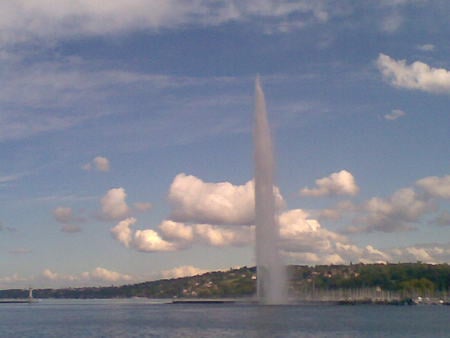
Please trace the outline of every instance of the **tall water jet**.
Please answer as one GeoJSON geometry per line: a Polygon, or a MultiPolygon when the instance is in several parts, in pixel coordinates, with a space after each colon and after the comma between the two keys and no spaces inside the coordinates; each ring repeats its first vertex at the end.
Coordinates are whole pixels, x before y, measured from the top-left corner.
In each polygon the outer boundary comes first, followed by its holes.
{"type": "Polygon", "coordinates": [[[259,302],[263,304],[283,304],[287,302],[286,279],[286,271],[281,259],[278,248],[279,236],[279,227],[274,195],[274,167],[275,169],[272,141],[268,120],[264,93],[258,76],[255,82],[255,115],[254,138],[255,182],[255,209],[256,243],[257,287],[257,291],[259,302]]]}

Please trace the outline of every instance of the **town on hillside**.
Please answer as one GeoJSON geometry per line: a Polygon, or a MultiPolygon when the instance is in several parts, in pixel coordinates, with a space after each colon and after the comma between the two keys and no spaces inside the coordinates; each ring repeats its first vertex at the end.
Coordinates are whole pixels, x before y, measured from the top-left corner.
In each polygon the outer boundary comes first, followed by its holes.
{"type": "MultiPolygon", "coordinates": [[[[412,302],[449,303],[450,269],[449,264],[427,264],[418,262],[416,263],[381,264],[324,265],[313,266],[292,265],[287,267],[289,296],[296,301],[348,302],[397,303],[412,302]]],[[[93,299],[142,297],[149,298],[205,299],[230,298],[253,298],[256,293],[256,267],[242,267],[221,271],[210,272],[194,276],[170,279],[165,279],[121,286],[71,288],[51,289],[34,289],[34,297],[39,299],[52,298],[89,298],[93,299]]],[[[28,290],[10,289],[0,291],[0,298],[21,298],[26,297],[28,290]]]]}

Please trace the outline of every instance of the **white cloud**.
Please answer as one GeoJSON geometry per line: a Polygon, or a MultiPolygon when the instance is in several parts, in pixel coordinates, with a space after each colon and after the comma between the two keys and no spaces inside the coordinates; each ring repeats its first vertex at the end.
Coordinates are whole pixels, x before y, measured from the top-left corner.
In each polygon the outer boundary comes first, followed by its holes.
{"type": "Polygon", "coordinates": [[[52,281],[57,280],[73,281],[75,278],[74,276],[68,275],[62,275],[52,271],[51,270],[47,268],[48,269],[43,270],[42,275],[45,278],[52,281]]]}
{"type": "Polygon", "coordinates": [[[110,230],[113,237],[116,239],[126,247],[132,248],[141,251],[147,252],[172,251],[178,249],[177,244],[164,240],[155,230],[149,229],[132,231],[131,226],[135,224],[137,220],[132,217],[126,219],[121,221],[114,227],[110,230]]]}
{"type": "Polygon", "coordinates": [[[120,282],[129,281],[133,280],[133,277],[129,275],[120,273],[115,271],[108,270],[104,268],[100,267],[96,268],[87,274],[82,275],[84,276],[95,281],[108,282],[120,282]]]}
{"type": "Polygon", "coordinates": [[[153,229],[133,230],[130,227],[136,223],[136,218],[127,218],[119,223],[111,229],[111,235],[126,247],[145,252],[163,252],[168,251],[183,250],[189,247],[195,243],[201,243],[216,247],[235,246],[247,245],[253,241],[254,233],[254,226],[249,226],[238,227],[234,226],[221,226],[205,224],[199,224],[191,225],[169,220],[164,220],[159,226],[159,232],[153,229]]]}
{"type": "Polygon", "coordinates": [[[20,276],[20,275],[16,273],[10,276],[0,277],[0,287],[5,288],[17,288],[17,285],[23,285],[25,281],[26,283],[28,280],[29,279],[20,276]]]}
{"type": "Polygon", "coordinates": [[[134,234],[133,241],[133,247],[139,251],[148,252],[173,251],[177,249],[176,244],[172,243],[161,238],[161,236],[155,231],[151,229],[147,229],[145,230],[136,230],[134,234]]]}
{"type": "Polygon", "coordinates": [[[332,173],[330,176],[319,179],[315,181],[317,188],[305,188],[300,191],[301,195],[306,196],[319,197],[323,196],[342,195],[355,195],[359,192],[359,188],[356,183],[355,179],[351,173],[345,170],[341,170],[340,172],[332,173]]]}
{"type": "Polygon", "coordinates": [[[361,262],[368,263],[389,261],[389,254],[381,251],[369,245],[365,247],[360,247],[354,244],[345,236],[329,230],[325,228],[316,220],[310,218],[308,213],[300,209],[294,209],[286,212],[280,215],[280,234],[281,240],[280,247],[284,255],[296,264],[342,264],[351,262],[361,262]]]}
{"type": "Polygon", "coordinates": [[[104,284],[119,283],[123,283],[133,281],[134,277],[128,274],[124,274],[101,267],[98,267],[89,272],[84,272],[77,274],[63,274],[55,272],[48,268],[43,270],[41,276],[48,285],[49,280],[52,285],[69,285],[73,286],[80,285],[92,285],[93,283],[101,285],[104,284]]]}
{"type": "Polygon", "coordinates": [[[165,270],[161,272],[162,278],[168,279],[184,277],[199,275],[207,272],[210,270],[207,270],[199,268],[189,265],[190,266],[182,266],[167,270],[165,270]]]}
{"type": "Polygon", "coordinates": [[[76,217],[74,216],[72,208],[68,207],[63,207],[62,206],[55,208],[53,211],[53,215],[56,221],[62,224],[61,231],[63,232],[70,233],[74,233],[81,232],[81,227],[75,223],[82,221],[82,218],[76,217]]]}
{"type": "Polygon", "coordinates": [[[127,194],[123,188],[114,188],[109,190],[106,194],[101,200],[102,216],[107,219],[112,220],[116,220],[125,217],[129,214],[130,210],[126,202],[126,198],[127,194]]]}
{"type": "Polygon", "coordinates": [[[312,253],[317,254],[321,257],[325,254],[332,254],[336,243],[342,242],[345,243],[348,241],[346,237],[323,228],[317,220],[309,218],[309,214],[305,211],[300,209],[295,209],[282,213],[279,217],[280,231],[281,247],[284,251],[291,252],[312,253]]]}
{"type": "Polygon", "coordinates": [[[132,217],[130,217],[126,219],[121,221],[114,227],[110,230],[114,238],[118,240],[120,242],[127,247],[129,247],[132,241],[133,235],[132,236],[132,231],[130,228],[132,225],[136,223],[136,219],[132,217]]]}
{"type": "Polygon", "coordinates": [[[83,169],[88,171],[93,170],[99,171],[102,172],[106,172],[110,170],[110,162],[106,157],[98,156],[97,156],[90,162],[82,166],[83,169]]]}
{"type": "Polygon", "coordinates": [[[357,220],[363,226],[349,227],[348,232],[371,232],[375,231],[390,232],[413,230],[414,226],[427,212],[434,211],[435,207],[431,201],[410,188],[405,188],[397,191],[391,196],[386,199],[375,197],[366,202],[360,207],[359,211],[361,215],[357,220]]]}
{"type": "Polygon", "coordinates": [[[69,207],[62,207],[60,206],[53,210],[53,214],[56,220],[57,221],[61,223],[69,223],[73,221],[74,219],[73,212],[71,208],[69,207]]]}
{"type": "Polygon", "coordinates": [[[234,246],[238,246],[247,245],[252,242],[253,238],[253,227],[222,227],[213,225],[205,224],[198,224],[194,226],[195,235],[202,241],[209,245],[217,247],[234,246]]]}
{"type": "Polygon", "coordinates": [[[393,109],[390,114],[385,114],[384,117],[387,120],[393,121],[405,116],[406,114],[403,110],[397,109],[393,109]]]}
{"type": "MultiPolygon", "coordinates": [[[[118,223],[111,231],[112,235],[125,246],[135,250],[146,252],[163,252],[183,250],[197,244],[204,244],[215,247],[220,247],[250,245],[254,239],[255,226],[244,226],[244,222],[229,225],[224,222],[224,207],[217,206],[230,205],[243,200],[248,204],[244,209],[247,213],[250,205],[254,208],[252,198],[253,188],[250,182],[243,186],[235,186],[229,183],[206,183],[196,177],[180,174],[173,181],[169,196],[170,201],[182,199],[178,206],[187,214],[183,216],[188,223],[166,219],[158,226],[158,230],[149,229],[137,230],[130,229],[137,221],[133,218],[128,218],[118,223]],[[194,212],[205,213],[209,219],[215,219],[218,223],[209,224],[192,222],[198,217],[194,212]],[[205,211],[208,206],[212,209],[205,211]]],[[[280,239],[279,246],[285,256],[294,259],[293,263],[308,264],[336,264],[347,263],[351,261],[368,263],[377,262],[400,261],[414,256],[429,261],[440,261],[445,255],[435,251],[425,250],[429,257],[420,249],[392,249],[380,250],[370,245],[363,247],[353,244],[349,238],[342,234],[327,229],[305,211],[299,208],[281,213],[279,217],[280,231],[280,239]]],[[[427,213],[435,210],[432,200],[424,194],[420,194],[411,188],[405,188],[397,191],[388,198],[373,198],[358,206],[349,201],[343,201],[327,213],[338,219],[342,213],[348,212],[355,215],[358,226],[353,227],[350,232],[366,232],[381,231],[388,232],[409,230],[427,213]]],[[[317,180],[320,193],[332,194],[338,191],[355,192],[357,187],[351,174],[340,177],[341,171],[323,179],[317,180]]],[[[225,212],[227,220],[244,218],[225,212]]]]}
{"type": "Polygon", "coordinates": [[[416,245],[404,248],[396,248],[389,250],[394,262],[400,261],[401,262],[413,262],[420,261],[425,263],[429,263],[433,264],[438,263],[445,263],[449,261],[450,255],[450,247],[447,245],[441,244],[439,245],[416,245]]]}
{"type": "Polygon", "coordinates": [[[380,54],[377,60],[377,65],[385,80],[396,87],[402,88],[419,90],[432,93],[450,93],[450,72],[443,68],[434,68],[418,60],[410,65],[407,65],[405,60],[401,60],[397,61],[385,54],[380,54]]]}
{"type": "Polygon", "coordinates": [[[189,242],[193,240],[194,234],[192,226],[186,225],[183,223],[176,222],[169,220],[165,220],[159,225],[163,238],[174,241],[185,241],[189,242]]]}
{"type": "Polygon", "coordinates": [[[426,177],[417,181],[416,185],[424,190],[425,192],[434,197],[446,199],[450,199],[450,175],[441,177],[434,176],[426,177]]]}
{"type": "MultiPolygon", "coordinates": [[[[252,224],[254,220],[254,186],[253,181],[249,181],[244,185],[236,186],[228,182],[214,183],[207,183],[196,177],[191,175],[182,174],[176,176],[170,188],[169,196],[169,200],[172,207],[171,218],[176,221],[185,222],[191,222],[213,224],[223,224],[246,225],[252,224]]],[[[274,189],[277,205],[280,209],[284,202],[278,189],[274,189]]]]}

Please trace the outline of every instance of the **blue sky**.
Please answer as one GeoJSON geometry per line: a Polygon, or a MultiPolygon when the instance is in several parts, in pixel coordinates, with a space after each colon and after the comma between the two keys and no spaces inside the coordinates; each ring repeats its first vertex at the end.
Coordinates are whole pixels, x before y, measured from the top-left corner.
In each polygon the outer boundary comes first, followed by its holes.
{"type": "Polygon", "coordinates": [[[337,264],[353,262],[448,262],[450,258],[450,184],[449,111],[450,77],[448,3],[444,1],[411,0],[385,1],[219,1],[195,0],[63,1],[15,0],[0,4],[0,268],[0,287],[45,287],[119,284],[254,264],[253,188],[252,137],[255,76],[261,74],[275,142],[280,226],[280,248],[286,262],[297,264],[337,264]]]}

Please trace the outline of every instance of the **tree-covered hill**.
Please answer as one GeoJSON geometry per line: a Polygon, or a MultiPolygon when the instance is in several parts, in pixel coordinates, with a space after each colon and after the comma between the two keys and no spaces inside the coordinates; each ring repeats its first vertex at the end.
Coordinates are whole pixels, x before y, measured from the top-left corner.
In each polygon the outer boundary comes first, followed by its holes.
{"type": "MultiPolygon", "coordinates": [[[[373,288],[385,291],[400,292],[404,294],[431,294],[437,292],[448,292],[450,285],[450,266],[445,264],[403,263],[401,264],[365,264],[305,266],[288,266],[288,272],[290,293],[294,296],[322,291],[366,289],[373,288]]],[[[34,298],[122,298],[137,297],[160,298],[203,298],[252,297],[256,291],[256,267],[243,267],[226,271],[210,272],[196,276],[171,279],[165,279],[129,285],[102,287],[94,287],[51,289],[34,289],[34,298]]],[[[19,298],[28,296],[28,290],[0,290],[0,298],[19,298]]]]}

